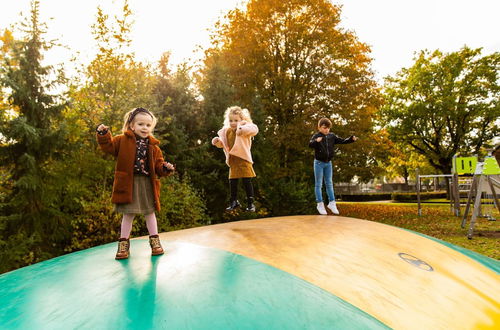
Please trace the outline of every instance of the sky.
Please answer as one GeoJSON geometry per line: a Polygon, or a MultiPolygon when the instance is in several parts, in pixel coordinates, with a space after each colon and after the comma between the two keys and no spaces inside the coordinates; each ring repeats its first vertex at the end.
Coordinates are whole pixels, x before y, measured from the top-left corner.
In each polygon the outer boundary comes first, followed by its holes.
{"type": "MultiPolygon", "coordinates": [[[[359,40],[371,46],[373,62],[372,67],[376,77],[380,82],[384,76],[396,74],[401,68],[411,66],[414,53],[423,49],[433,50],[439,49],[445,52],[457,51],[465,45],[473,48],[482,47],[484,55],[500,51],[500,1],[492,0],[332,0],[333,3],[342,5],[341,26],[356,33],[359,40]]],[[[200,46],[206,49],[209,45],[209,29],[229,10],[242,5],[243,0],[129,0],[135,22],[131,36],[133,40],[132,48],[138,60],[155,63],[164,51],[171,51],[171,64],[177,64],[188,58],[196,59],[201,57],[201,52],[194,53],[200,46]]],[[[48,39],[56,38],[69,48],[53,50],[47,60],[52,64],[59,63],[67,63],[72,56],[77,56],[79,62],[88,63],[96,53],[96,45],[90,32],[96,16],[97,6],[101,6],[105,13],[116,13],[122,3],[120,0],[41,0],[40,12],[42,21],[48,24],[48,39]]],[[[0,30],[20,21],[19,12],[29,13],[29,0],[0,0],[0,30]]]]}

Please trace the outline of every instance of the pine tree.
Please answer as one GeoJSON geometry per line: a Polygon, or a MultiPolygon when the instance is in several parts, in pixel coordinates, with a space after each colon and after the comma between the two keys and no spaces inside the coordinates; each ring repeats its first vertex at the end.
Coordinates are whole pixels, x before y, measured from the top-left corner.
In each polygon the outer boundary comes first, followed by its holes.
{"type": "MultiPolygon", "coordinates": [[[[50,161],[58,154],[65,142],[65,133],[61,120],[61,112],[66,105],[60,96],[54,94],[64,79],[61,73],[52,66],[43,65],[43,53],[55,45],[53,41],[49,42],[44,39],[46,28],[45,24],[39,22],[39,1],[32,1],[30,16],[21,28],[24,37],[14,41],[9,49],[3,56],[4,62],[0,78],[3,94],[7,96],[8,109],[4,109],[0,124],[0,163],[9,169],[9,176],[2,184],[8,186],[9,194],[2,201],[0,222],[4,223],[3,235],[7,243],[0,256],[3,265],[6,258],[21,260],[28,263],[37,261],[50,256],[49,250],[54,247],[57,240],[62,238],[65,226],[61,224],[63,215],[51,205],[45,184],[50,174],[50,161]],[[31,256],[16,256],[8,252],[10,246],[14,252],[29,247],[31,256]]],[[[10,264],[17,262],[10,259],[10,264]]]]}

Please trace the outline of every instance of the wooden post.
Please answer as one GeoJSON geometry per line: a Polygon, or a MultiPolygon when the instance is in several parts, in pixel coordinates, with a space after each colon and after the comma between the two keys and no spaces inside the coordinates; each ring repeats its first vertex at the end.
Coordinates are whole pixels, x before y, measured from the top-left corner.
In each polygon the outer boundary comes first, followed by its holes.
{"type": "Polygon", "coordinates": [[[466,206],[463,217],[461,225],[462,228],[465,228],[465,223],[466,225],[468,215],[470,208],[471,202],[474,195],[475,197],[475,193],[477,186],[478,176],[474,174],[470,189],[468,193],[468,196],[466,206]]]}
{"type": "Polygon", "coordinates": [[[493,181],[494,181],[489,175],[488,177],[488,181],[490,188],[492,192],[494,203],[496,206],[499,212],[500,212],[500,207],[497,194],[496,195],[495,187],[493,181]]]}
{"type": "Polygon", "coordinates": [[[476,196],[474,206],[474,211],[473,209],[471,220],[467,237],[472,240],[473,232],[476,220],[480,215],[481,195],[481,186],[483,179],[483,175],[480,175],[478,180],[476,196]]]}
{"type": "Polygon", "coordinates": [[[452,180],[446,180],[448,184],[447,192],[448,190],[449,192],[449,197],[450,211],[454,214],[455,214],[454,203],[454,199],[455,199],[453,186],[454,182],[453,178],[452,180]]]}
{"type": "Polygon", "coordinates": [[[416,186],[417,192],[418,210],[418,215],[421,216],[422,214],[421,210],[420,193],[420,179],[419,170],[417,167],[416,172],[416,186]]]}
{"type": "Polygon", "coordinates": [[[454,199],[455,212],[455,216],[459,217],[460,215],[460,197],[459,184],[458,175],[456,172],[453,176],[453,193],[455,200],[454,199]]]}

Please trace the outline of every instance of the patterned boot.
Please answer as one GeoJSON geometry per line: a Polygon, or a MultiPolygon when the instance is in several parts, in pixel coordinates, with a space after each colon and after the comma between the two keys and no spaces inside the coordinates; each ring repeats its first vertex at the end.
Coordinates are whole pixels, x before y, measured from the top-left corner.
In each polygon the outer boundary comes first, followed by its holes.
{"type": "Polygon", "coordinates": [[[120,238],[118,242],[118,250],[115,257],[116,260],[127,259],[128,259],[129,255],[129,253],[130,243],[128,238],[120,238]]]}
{"type": "Polygon", "coordinates": [[[152,235],[150,236],[149,237],[149,241],[152,251],[152,256],[160,255],[164,254],[164,251],[161,245],[161,243],[158,235],[152,235]]]}

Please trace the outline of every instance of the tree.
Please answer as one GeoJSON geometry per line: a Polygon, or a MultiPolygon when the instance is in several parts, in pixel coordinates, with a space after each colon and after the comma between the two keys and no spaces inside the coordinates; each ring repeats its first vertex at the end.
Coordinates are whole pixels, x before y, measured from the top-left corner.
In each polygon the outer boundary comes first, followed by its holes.
{"type": "Polygon", "coordinates": [[[303,159],[311,129],[315,128],[318,119],[323,116],[333,118],[338,135],[349,135],[352,125],[356,127],[357,134],[368,138],[372,132],[372,119],[378,103],[376,85],[369,67],[371,60],[368,55],[369,47],[358,41],[354,33],[340,29],[340,9],[328,1],[320,0],[302,0],[287,2],[279,2],[267,0],[253,0],[248,3],[246,10],[233,10],[227,15],[228,22],[219,29],[219,43],[238,99],[254,111],[262,111],[265,119],[265,136],[278,152],[278,163],[282,169],[294,168],[295,162],[303,159]]]}
{"type": "Polygon", "coordinates": [[[404,178],[405,184],[409,184],[409,178],[415,178],[415,173],[416,169],[419,169],[421,175],[434,173],[434,169],[429,165],[427,159],[422,155],[416,152],[407,145],[401,143],[393,146],[390,157],[386,161],[387,166],[386,169],[386,177],[393,178],[399,176],[404,178]]]}
{"type": "Polygon", "coordinates": [[[235,91],[232,85],[228,69],[224,62],[224,58],[222,53],[219,49],[213,48],[206,51],[204,64],[197,77],[197,85],[203,98],[202,104],[203,110],[203,134],[206,139],[212,138],[221,126],[223,121],[223,116],[226,109],[236,103],[235,91]]]}
{"type": "Polygon", "coordinates": [[[148,67],[134,59],[134,55],[130,50],[131,39],[130,34],[132,27],[132,13],[128,4],[128,0],[124,0],[121,15],[110,22],[109,15],[105,14],[99,6],[97,10],[96,21],[92,26],[92,33],[97,44],[99,51],[94,59],[81,73],[84,78],[84,82],[77,82],[73,87],[71,95],[75,102],[74,107],[78,110],[88,129],[87,133],[93,131],[99,123],[106,123],[114,133],[120,132],[123,124],[123,116],[127,111],[136,107],[150,108],[153,104],[151,95],[154,81],[148,67]]]}
{"type": "MultiPolygon", "coordinates": [[[[370,66],[369,47],[359,41],[353,33],[340,28],[340,8],[325,0],[300,0],[292,1],[250,0],[244,9],[232,10],[216,25],[212,41],[213,46],[206,54],[204,72],[220,73],[219,82],[227,82],[230,100],[237,104],[250,109],[253,117],[260,127],[260,132],[255,139],[255,162],[261,175],[274,186],[267,192],[266,196],[281,195],[270,191],[279,187],[275,180],[281,179],[292,182],[290,186],[298,187],[311,179],[312,152],[308,147],[308,141],[320,117],[330,117],[334,123],[334,132],[340,136],[359,135],[361,139],[356,146],[356,152],[349,155],[349,162],[343,163],[336,175],[347,182],[359,171],[377,166],[376,162],[369,162],[369,156],[376,148],[375,143],[374,117],[381,100],[370,66]]],[[[303,194],[298,194],[294,200],[299,200],[303,194]]],[[[367,171],[365,177],[374,173],[367,171]]],[[[284,183],[280,187],[289,186],[284,183]]]]}
{"type": "Polygon", "coordinates": [[[50,169],[53,159],[57,157],[64,148],[66,137],[65,129],[61,119],[61,113],[66,105],[66,101],[51,93],[65,81],[61,71],[57,72],[53,66],[43,66],[43,52],[54,46],[53,42],[46,41],[43,37],[46,32],[44,24],[39,22],[39,1],[31,1],[31,16],[22,26],[23,38],[19,40],[9,39],[9,45],[2,55],[4,62],[1,72],[0,79],[3,94],[7,95],[7,106],[3,105],[1,109],[0,135],[3,141],[0,145],[0,157],[2,165],[9,168],[9,176],[1,183],[8,186],[5,202],[1,205],[2,213],[0,221],[6,223],[3,234],[7,239],[7,246],[2,248],[0,256],[0,264],[7,265],[23,260],[30,262],[39,260],[47,256],[57,243],[67,236],[67,228],[64,214],[53,205],[54,195],[49,194],[46,184],[50,177],[50,169]],[[20,255],[23,250],[27,252],[20,255]]]}
{"type": "MultiPolygon", "coordinates": [[[[121,15],[112,21],[99,7],[97,11],[96,22],[92,27],[92,32],[99,48],[99,52],[94,59],[82,72],[83,79],[72,86],[71,94],[73,101],[71,109],[67,114],[73,125],[75,144],[74,152],[66,166],[72,169],[69,174],[68,184],[77,183],[69,195],[74,196],[72,225],[74,232],[71,244],[65,250],[71,251],[109,242],[117,238],[120,218],[113,210],[110,200],[111,186],[115,162],[108,157],[103,158],[102,152],[98,150],[95,141],[95,128],[100,122],[110,126],[114,135],[120,134],[123,122],[123,115],[132,108],[143,107],[150,109],[159,120],[154,133],[161,141],[161,146],[167,161],[173,161],[186,150],[182,148],[178,154],[172,155],[166,138],[173,136],[177,138],[179,133],[183,137],[186,133],[182,130],[172,132],[164,128],[172,121],[172,116],[163,108],[173,102],[176,111],[193,101],[189,95],[183,95],[184,89],[179,88],[180,92],[174,87],[172,96],[163,90],[172,91],[171,86],[162,80],[162,74],[169,75],[167,54],[161,59],[158,72],[153,72],[150,66],[136,61],[129,47],[131,41],[129,35],[132,28],[132,13],[126,0],[124,0],[121,15]]],[[[182,180],[177,177],[166,178],[162,190],[162,200],[167,196],[169,204],[175,206],[175,211],[164,207],[158,215],[158,227],[164,230],[168,229],[194,226],[206,221],[205,209],[202,200],[187,179],[182,180]]],[[[141,221],[136,221],[134,234],[144,235],[147,231],[141,221]]],[[[182,74],[178,74],[173,84],[186,85],[182,74]]],[[[192,123],[197,121],[185,119],[192,123]]]]}
{"type": "Polygon", "coordinates": [[[207,205],[207,209],[216,221],[225,217],[223,215],[226,205],[220,201],[228,200],[227,166],[225,162],[225,156],[221,150],[211,145],[212,138],[216,136],[218,131],[222,127],[224,113],[227,108],[238,103],[235,97],[235,92],[232,86],[228,70],[224,63],[224,60],[219,49],[209,49],[206,53],[206,58],[197,78],[197,86],[203,98],[201,102],[202,113],[199,120],[204,124],[200,126],[199,138],[202,142],[200,146],[201,152],[196,154],[192,164],[198,171],[197,177],[192,177],[192,181],[205,193],[205,198],[207,205]]]}
{"type": "Polygon", "coordinates": [[[192,87],[191,68],[187,63],[181,63],[173,73],[169,68],[168,70],[170,53],[165,53],[160,60],[154,83],[153,94],[155,101],[155,106],[157,116],[164,119],[160,121],[155,129],[156,135],[164,141],[166,150],[170,156],[170,160],[181,166],[183,172],[186,170],[185,165],[189,160],[191,151],[198,146],[199,134],[200,127],[203,126],[199,102],[196,98],[196,94],[192,87]]]}
{"type": "MultiPolygon", "coordinates": [[[[175,71],[169,69],[169,52],[162,56],[156,76],[154,94],[158,116],[166,119],[159,122],[154,133],[162,140],[162,148],[167,160],[174,163],[181,178],[188,178],[193,187],[204,196],[210,214],[215,218],[220,218],[225,204],[220,203],[220,199],[225,199],[225,178],[220,176],[227,175],[222,169],[226,169],[226,164],[217,159],[220,154],[220,150],[216,150],[211,144],[211,139],[220,126],[222,119],[222,114],[214,116],[210,105],[213,99],[205,99],[202,104],[193,84],[192,69],[186,62],[178,65],[175,71]]],[[[210,89],[217,89],[217,83],[208,85],[210,89]]]]}
{"type": "Polygon", "coordinates": [[[69,94],[72,100],[71,109],[65,115],[71,124],[74,147],[72,153],[67,156],[69,162],[76,162],[76,172],[67,175],[69,180],[82,178],[81,185],[92,191],[99,191],[100,195],[92,195],[87,198],[102,198],[110,188],[114,164],[109,158],[103,162],[101,153],[97,148],[95,137],[95,127],[102,122],[109,126],[114,134],[121,134],[124,113],[135,107],[151,108],[153,104],[152,92],[154,81],[148,67],[134,60],[134,55],[130,50],[130,34],[132,27],[132,13],[126,0],[124,0],[121,9],[121,15],[111,20],[100,7],[97,8],[96,21],[92,26],[91,30],[99,50],[92,62],[81,70],[79,79],[72,83],[69,94]]]}
{"type": "Polygon", "coordinates": [[[385,85],[385,104],[382,109],[382,116],[392,141],[410,146],[415,151],[424,156],[433,167],[440,172],[446,174],[451,172],[453,156],[459,152],[467,155],[479,153],[482,146],[499,134],[498,119],[500,115],[499,97],[500,93],[499,79],[500,75],[500,52],[481,57],[481,49],[472,49],[465,47],[458,51],[446,54],[437,50],[433,52],[421,51],[412,67],[403,69],[394,77],[387,78],[385,85]]]}

